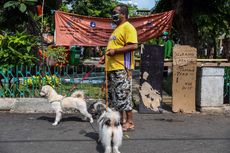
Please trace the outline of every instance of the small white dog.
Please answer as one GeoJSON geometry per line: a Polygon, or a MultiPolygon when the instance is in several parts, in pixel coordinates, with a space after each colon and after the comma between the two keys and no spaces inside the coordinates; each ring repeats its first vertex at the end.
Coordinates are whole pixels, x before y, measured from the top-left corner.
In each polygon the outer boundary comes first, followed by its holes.
{"type": "Polygon", "coordinates": [[[88,113],[86,103],[84,99],[84,93],[81,91],[77,91],[73,93],[70,97],[65,97],[61,95],[57,94],[57,92],[49,85],[44,85],[41,90],[40,95],[46,97],[54,110],[56,114],[55,121],[52,125],[56,126],[60,121],[62,117],[62,110],[65,108],[74,108],[80,111],[80,113],[84,115],[85,117],[90,119],[90,123],[93,123],[93,119],[91,114],[88,113]]]}
{"type": "Polygon", "coordinates": [[[98,115],[99,117],[97,121],[99,124],[99,139],[104,147],[105,151],[105,153],[120,153],[120,151],[118,150],[122,143],[122,139],[123,135],[122,127],[120,123],[120,116],[119,112],[115,111],[112,111],[109,107],[107,113],[106,111],[106,105],[101,102],[97,102],[93,104],[92,103],[90,112],[95,115],[98,115]]]}

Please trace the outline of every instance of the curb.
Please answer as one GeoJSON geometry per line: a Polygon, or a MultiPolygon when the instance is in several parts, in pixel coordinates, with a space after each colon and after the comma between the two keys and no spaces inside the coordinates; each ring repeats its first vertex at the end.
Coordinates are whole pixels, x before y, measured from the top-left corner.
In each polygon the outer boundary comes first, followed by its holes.
{"type": "Polygon", "coordinates": [[[8,111],[14,113],[52,113],[54,112],[47,100],[43,98],[0,98],[0,111],[8,111]]]}
{"type": "Polygon", "coordinates": [[[18,99],[12,98],[0,98],[0,111],[10,111],[11,109],[15,104],[17,100],[18,99]]]}
{"type": "MultiPolygon", "coordinates": [[[[12,113],[55,113],[49,102],[44,98],[0,98],[0,112],[2,111],[6,111],[12,113]]],[[[68,109],[64,110],[64,113],[76,113],[76,110],[74,109],[68,109]]],[[[88,105],[96,101],[97,100],[91,99],[86,99],[86,101],[87,105],[88,105]]]]}
{"type": "Polygon", "coordinates": [[[207,106],[199,108],[198,110],[203,113],[210,114],[230,114],[230,105],[228,104],[224,104],[220,106],[207,106]]]}
{"type": "MultiPolygon", "coordinates": [[[[54,111],[48,101],[44,98],[0,98],[0,112],[6,111],[12,113],[54,113],[54,111]]],[[[203,107],[199,108],[199,110],[201,113],[210,114],[230,114],[230,104],[223,104],[222,106],[216,107],[203,107]]],[[[87,105],[99,100],[93,99],[86,99],[86,101],[87,105]]],[[[76,113],[76,110],[70,109],[66,110],[65,109],[64,113],[76,113]]]]}

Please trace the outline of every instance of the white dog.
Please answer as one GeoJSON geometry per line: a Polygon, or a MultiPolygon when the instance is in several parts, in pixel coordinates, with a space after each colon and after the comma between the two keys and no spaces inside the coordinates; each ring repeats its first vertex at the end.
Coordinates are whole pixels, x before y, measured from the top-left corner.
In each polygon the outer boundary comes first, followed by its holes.
{"type": "Polygon", "coordinates": [[[57,94],[57,93],[50,85],[46,85],[42,87],[40,94],[41,96],[45,96],[48,100],[52,107],[55,111],[56,114],[55,121],[52,125],[56,126],[60,121],[62,117],[62,110],[65,108],[74,108],[80,111],[80,113],[84,115],[85,117],[90,119],[90,123],[94,122],[93,121],[92,115],[88,113],[86,103],[84,99],[84,93],[81,91],[77,91],[73,93],[70,97],[65,97],[61,95],[57,94]]]}
{"type": "Polygon", "coordinates": [[[97,102],[92,105],[91,104],[91,108],[90,112],[95,115],[98,115],[99,117],[97,122],[99,123],[99,139],[104,147],[105,151],[105,153],[112,153],[110,152],[116,153],[120,153],[120,151],[118,150],[122,143],[123,132],[122,131],[122,127],[120,123],[120,116],[119,112],[115,111],[112,111],[109,107],[107,113],[106,111],[106,105],[101,102],[97,102]]]}

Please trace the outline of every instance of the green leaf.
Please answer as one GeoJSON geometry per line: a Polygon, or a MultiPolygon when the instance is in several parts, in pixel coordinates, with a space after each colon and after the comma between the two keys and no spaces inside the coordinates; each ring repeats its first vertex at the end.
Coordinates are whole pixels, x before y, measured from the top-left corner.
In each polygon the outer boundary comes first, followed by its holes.
{"type": "Polygon", "coordinates": [[[19,7],[19,9],[22,13],[26,11],[27,8],[25,4],[23,3],[21,3],[19,7]]]}
{"type": "Polygon", "coordinates": [[[29,52],[31,50],[31,46],[28,46],[27,48],[27,52],[29,52]]]}
{"type": "Polygon", "coordinates": [[[4,57],[8,57],[8,53],[6,53],[5,52],[4,57]]]}
{"type": "Polygon", "coordinates": [[[4,9],[10,7],[14,7],[18,5],[20,3],[18,2],[13,1],[9,1],[4,4],[4,9]]]}

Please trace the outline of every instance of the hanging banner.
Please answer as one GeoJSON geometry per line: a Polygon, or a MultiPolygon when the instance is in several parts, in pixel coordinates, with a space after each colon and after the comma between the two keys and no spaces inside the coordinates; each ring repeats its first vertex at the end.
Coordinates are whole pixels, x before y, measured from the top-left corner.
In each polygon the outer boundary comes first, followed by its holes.
{"type": "MultiPolygon", "coordinates": [[[[84,16],[57,11],[55,13],[55,18],[56,40],[56,45],[67,46],[71,46],[75,45],[82,46],[107,46],[108,41],[110,36],[112,32],[116,27],[110,18],[101,18],[84,16]]],[[[169,11],[167,12],[153,14],[146,16],[131,18],[130,17],[129,22],[136,28],[138,35],[138,42],[141,43],[146,41],[152,38],[155,38],[161,35],[165,31],[170,31],[171,28],[174,11],[169,11]]]]}

